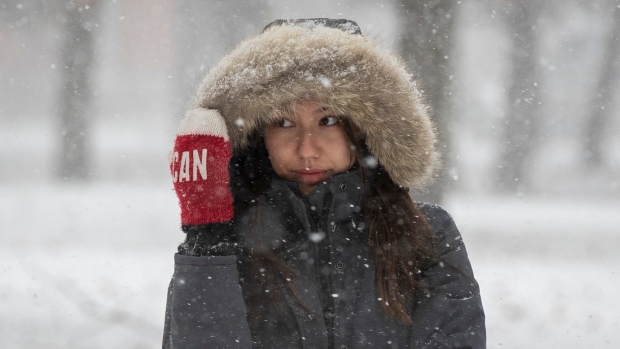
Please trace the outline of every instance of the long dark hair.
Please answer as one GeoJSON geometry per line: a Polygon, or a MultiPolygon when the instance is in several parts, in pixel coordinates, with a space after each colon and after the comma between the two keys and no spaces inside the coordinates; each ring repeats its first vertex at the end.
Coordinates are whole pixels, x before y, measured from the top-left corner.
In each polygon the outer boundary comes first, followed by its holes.
{"type": "MultiPolygon", "coordinates": [[[[349,141],[355,148],[356,164],[360,167],[364,181],[371,184],[364,186],[364,217],[368,239],[376,267],[376,283],[383,310],[386,315],[406,324],[413,324],[408,309],[412,303],[414,292],[425,287],[420,278],[422,264],[437,259],[431,228],[422,213],[409,196],[408,189],[395,184],[383,167],[372,159],[360,130],[343,118],[342,126],[349,141]]],[[[248,267],[242,271],[242,276],[247,284],[247,302],[251,319],[258,320],[267,302],[272,303],[276,309],[283,311],[283,300],[278,283],[285,282],[303,309],[310,311],[296,291],[294,279],[295,271],[277,256],[274,250],[264,246],[255,246],[245,252],[248,267]]],[[[273,173],[261,134],[257,132],[250,140],[249,149],[234,157],[231,167],[236,175],[231,183],[237,195],[241,195],[246,200],[235,200],[239,209],[250,212],[257,223],[261,218],[258,196],[266,190],[273,173]]]]}
{"type": "Polygon", "coordinates": [[[376,283],[383,310],[385,314],[405,324],[413,324],[407,308],[412,303],[415,290],[427,288],[420,279],[422,264],[438,259],[430,226],[422,213],[410,197],[408,188],[397,185],[381,165],[370,154],[366,146],[363,136],[358,128],[345,121],[342,126],[351,143],[356,144],[356,158],[361,167],[363,177],[370,177],[370,188],[365,188],[364,216],[368,238],[376,268],[376,283]]]}

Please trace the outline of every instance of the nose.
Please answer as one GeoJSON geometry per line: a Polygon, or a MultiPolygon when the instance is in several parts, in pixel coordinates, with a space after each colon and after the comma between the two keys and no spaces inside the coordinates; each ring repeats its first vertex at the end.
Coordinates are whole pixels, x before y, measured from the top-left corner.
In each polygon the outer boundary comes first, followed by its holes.
{"type": "Polygon", "coordinates": [[[320,150],[317,141],[317,137],[311,133],[305,132],[300,135],[298,140],[297,151],[299,156],[303,159],[318,158],[320,154],[320,150]]]}

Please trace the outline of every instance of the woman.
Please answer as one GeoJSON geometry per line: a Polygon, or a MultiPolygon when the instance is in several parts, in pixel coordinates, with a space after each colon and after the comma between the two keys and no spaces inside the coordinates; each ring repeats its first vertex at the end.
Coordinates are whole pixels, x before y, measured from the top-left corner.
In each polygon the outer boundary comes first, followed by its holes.
{"type": "Polygon", "coordinates": [[[449,214],[437,206],[413,203],[408,190],[422,187],[436,165],[433,128],[419,92],[400,61],[363,36],[353,21],[315,19],[272,22],[263,32],[242,42],[210,72],[199,88],[193,107],[182,121],[171,160],[171,172],[181,208],[182,229],[187,235],[175,258],[175,270],[169,292],[163,348],[485,348],[484,316],[479,293],[461,237],[449,214]]]}

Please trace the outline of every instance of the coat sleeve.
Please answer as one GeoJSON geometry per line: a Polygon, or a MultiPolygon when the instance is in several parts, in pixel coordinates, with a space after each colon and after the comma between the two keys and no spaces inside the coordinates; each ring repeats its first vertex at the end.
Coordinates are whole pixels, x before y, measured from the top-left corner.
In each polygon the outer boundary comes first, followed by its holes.
{"type": "Polygon", "coordinates": [[[462,238],[454,222],[448,213],[438,206],[422,205],[420,207],[434,230],[439,257],[439,261],[431,263],[422,271],[423,279],[429,290],[418,292],[415,297],[413,313],[413,319],[412,347],[419,348],[486,348],[485,318],[478,284],[475,279],[462,238]]]}
{"type": "Polygon", "coordinates": [[[246,309],[239,281],[236,256],[207,256],[199,257],[176,254],[174,273],[169,287],[164,330],[163,348],[252,348],[251,337],[249,328],[246,318],[246,309]]]}

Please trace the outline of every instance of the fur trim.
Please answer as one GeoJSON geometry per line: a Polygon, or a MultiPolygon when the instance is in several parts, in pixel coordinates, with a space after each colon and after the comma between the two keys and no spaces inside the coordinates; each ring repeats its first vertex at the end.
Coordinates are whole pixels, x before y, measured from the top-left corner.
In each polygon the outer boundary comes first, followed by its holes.
{"type": "Polygon", "coordinates": [[[277,120],[293,101],[314,100],[322,103],[333,112],[347,117],[365,133],[368,149],[384,167],[396,184],[413,189],[420,189],[430,177],[438,161],[434,149],[435,133],[421,94],[402,61],[390,54],[371,39],[338,29],[319,26],[311,28],[287,24],[269,28],[262,33],[244,40],[209,73],[199,87],[193,108],[218,109],[224,117],[234,150],[246,148],[248,136],[264,124],[277,120]]]}

